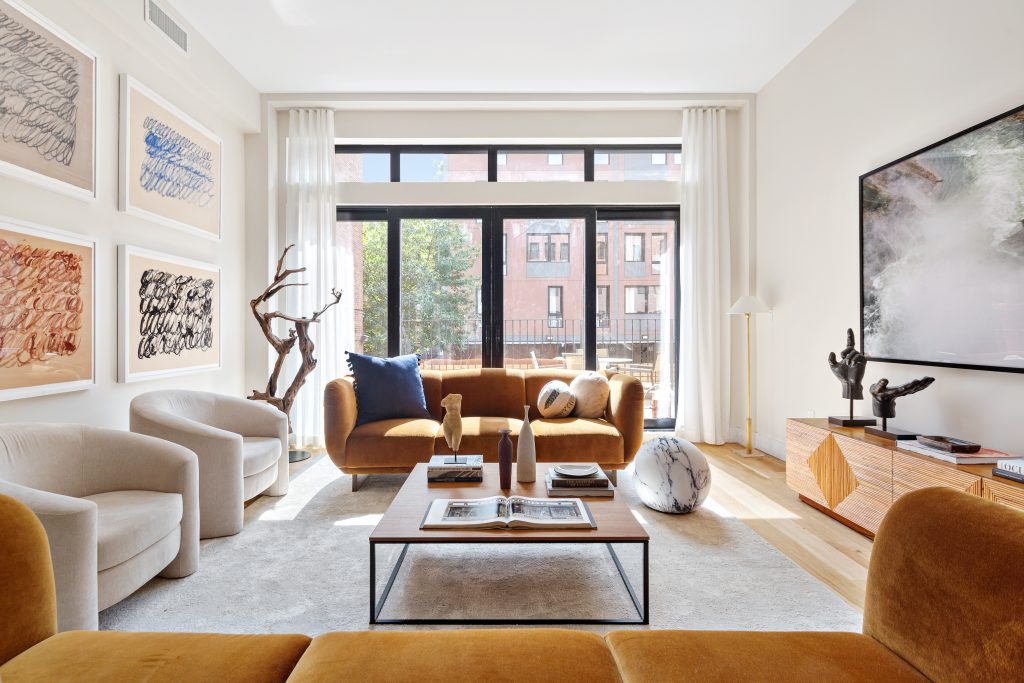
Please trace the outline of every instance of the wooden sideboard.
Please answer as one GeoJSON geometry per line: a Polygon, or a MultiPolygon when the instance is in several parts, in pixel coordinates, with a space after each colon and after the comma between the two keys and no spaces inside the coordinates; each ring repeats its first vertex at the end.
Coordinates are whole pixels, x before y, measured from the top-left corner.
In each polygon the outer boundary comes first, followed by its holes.
{"type": "Polygon", "coordinates": [[[799,494],[801,500],[872,538],[890,506],[903,495],[918,489],[937,486],[952,487],[1024,511],[1024,485],[991,476],[992,465],[956,465],[898,448],[898,443],[865,434],[863,428],[844,428],[829,424],[827,419],[789,419],[787,423],[786,472],[788,486],[799,494]]]}

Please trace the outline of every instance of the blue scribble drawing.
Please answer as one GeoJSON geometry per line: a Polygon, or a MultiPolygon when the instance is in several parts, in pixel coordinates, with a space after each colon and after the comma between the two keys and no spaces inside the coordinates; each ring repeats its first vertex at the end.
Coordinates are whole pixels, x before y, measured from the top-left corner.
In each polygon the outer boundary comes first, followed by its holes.
{"type": "Polygon", "coordinates": [[[146,148],[139,179],[141,187],[148,192],[155,192],[164,197],[178,199],[200,207],[206,207],[214,197],[213,153],[166,124],[153,117],[147,117],[144,122],[146,148]]]}
{"type": "Polygon", "coordinates": [[[75,152],[77,107],[80,84],[79,65],[74,56],[0,9],[0,138],[27,146],[47,160],[70,166],[75,152]]]}

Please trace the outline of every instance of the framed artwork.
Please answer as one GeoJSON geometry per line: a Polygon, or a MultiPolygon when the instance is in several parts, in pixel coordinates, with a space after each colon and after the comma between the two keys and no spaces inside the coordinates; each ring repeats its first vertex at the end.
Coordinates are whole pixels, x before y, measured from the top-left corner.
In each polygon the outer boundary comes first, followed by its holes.
{"type": "Polygon", "coordinates": [[[0,172],[66,194],[84,199],[94,199],[96,195],[95,144],[96,118],[96,57],[83,45],[25,5],[15,0],[0,0],[0,156],[0,172]]]}
{"type": "Polygon", "coordinates": [[[0,401],[86,389],[95,385],[95,241],[70,233],[0,218],[0,401]]]}
{"type": "Polygon", "coordinates": [[[120,245],[118,254],[119,272],[119,348],[118,379],[123,383],[217,369],[221,367],[220,319],[221,305],[221,274],[218,266],[151,251],[127,245],[120,245]]]}
{"type": "Polygon", "coordinates": [[[861,285],[862,337],[866,355],[874,361],[1024,373],[1024,106],[979,124],[861,176],[861,285]]]}
{"type": "Polygon", "coordinates": [[[221,166],[222,142],[212,132],[128,75],[122,73],[120,83],[120,144],[121,152],[119,206],[120,210],[209,239],[220,240],[222,215],[221,166]]]}

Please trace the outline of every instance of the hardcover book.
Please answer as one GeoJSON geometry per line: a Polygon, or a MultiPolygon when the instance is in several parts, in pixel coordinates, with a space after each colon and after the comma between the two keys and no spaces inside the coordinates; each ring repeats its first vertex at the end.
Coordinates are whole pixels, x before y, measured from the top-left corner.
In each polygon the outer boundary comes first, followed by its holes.
{"type": "Polygon", "coordinates": [[[491,528],[532,529],[597,528],[588,508],[580,499],[576,498],[555,501],[521,496],[498,496],[478,499],[436,499],[430,504],[420,529],[480,529],[491,528]]]}

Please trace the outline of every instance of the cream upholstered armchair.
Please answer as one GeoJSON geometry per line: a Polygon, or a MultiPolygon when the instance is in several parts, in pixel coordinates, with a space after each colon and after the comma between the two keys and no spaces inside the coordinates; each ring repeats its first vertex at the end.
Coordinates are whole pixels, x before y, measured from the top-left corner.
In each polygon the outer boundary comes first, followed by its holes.
{"type": "Polygon", "coordinates": [[[181,578],[197,571],[199,552],[198,468],[196,454],[178,445],[129,432],[71,424],[13,423],[0,426],[0,492],[22,501],[38,515],[48,536],[54,570],[59,631],[98,628],[98,612],[124,599],[155,576],[181,578]]]}
{"type": "Polygon", "coordinates": [[[134,398],[130,408],[130,431],[164,439],[184,446],[197,454],[199,465],[200,538],[212,538],[236,534],[243,528],[243,502],[263,493],[272,496],[282,496],[288,492],[288,425],[286,415],[266,404],[241,398],[205,392],[179,390],[146,392],[134,398]]]}

